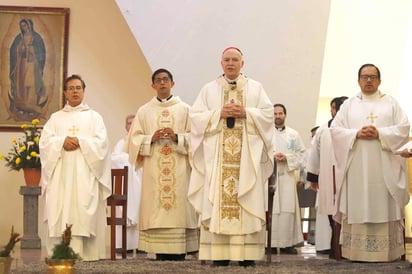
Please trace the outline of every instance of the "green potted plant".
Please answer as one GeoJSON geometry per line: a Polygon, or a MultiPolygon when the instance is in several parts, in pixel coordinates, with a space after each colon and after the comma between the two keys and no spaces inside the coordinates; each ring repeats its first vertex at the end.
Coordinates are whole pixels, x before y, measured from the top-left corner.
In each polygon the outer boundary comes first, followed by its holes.
{"type": "Polygon", "coordinates": [[[8,242],[3,248],[0,252],[0,273],[6,273],[4,274],[10,273],[11,264],[13,259],[10,255],[14,248],[15,244],[21,240],[20,234],[15,232],[14,231],[14,227],[12,226],[11,234],[8,242]]]}
{"type": "Polygon", "coordinates": [[[40,157],[39,150],[39,142],[41,135],[41,128],[38,128],[39,120],[37,119],[33,119],[30,125],[25,124],[21,125],[24,135],[19,138],[11,138],[12,146],[10,150],[7,155],[0,154],[0,160],[2,159],[6,161],[6,166],[11,170],[19,171],[23,168],[26,184],[29,186],[38,186],[40,181],[41,167],[40,157]]]}
{"type": "Polygon", "coordinates": [[[52,255],[50,258],[46,258],[47,268],[47,274],[56,273],[74,273],[74,265],[76,261],[81,260],[81,257],[74,251],[70,245],[71,237],[71,229],[72,225],[67,225],[66,223],[66,228],[62,235],[62,239],[60,243],[55,245],[53,249],[52,255]]]}

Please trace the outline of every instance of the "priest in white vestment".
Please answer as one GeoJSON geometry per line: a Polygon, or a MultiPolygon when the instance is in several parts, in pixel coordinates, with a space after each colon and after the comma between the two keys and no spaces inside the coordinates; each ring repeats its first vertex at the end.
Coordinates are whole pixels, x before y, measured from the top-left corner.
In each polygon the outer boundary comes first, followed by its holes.
{"type": "Polygon", "coordinates": [[[302,166],[302,157],[304,157],[305,147],[299,133],[295,130],[284,125],[287,113],[285,106],[281,104],[275,104],[273,108],[274,114],[274,132],[272,141],[273,149],[273,156],[277,163],[276,188],[273,201],[272,222],[272,236],[271,247],[280,247],[280,252],[286,254],[297,254],[297,250],[293,246],[303,241],[303,236],[301,222],[301,216],[299,203],[297,193],[297,184],[302,166]]]}
{"type": "Polygon", "coordinates": [[[105,244],[106,240],[106,199],[111,193],[110,163],[109,144],[106,129],[101,116],[96,112],[92,110],[83,102],[85,84],[79,75],[72,75],[64,82],[64,93],[67,103],[62,110],[53,113],[43,128],[39,146],[42,165],[42,193],[45,200],[44,205],[44,219],[47,226],[47,236],[46,245],[49,256],[55,244],[60,243],[62,234],[66,228],[66,224],[72,224],[72,234],[71,247],[86,261],[92,261],[106,258],[105,244]]]}
{"type": "Polygon", "coordinates": [[[246,77],[240,73],[243,63],[242,55],[239,49],[231,47],[223,51],[221,63],[224,74],[202,88],[190,112],[191,124],[191,144],[193,152],[193,168],[190,182],[189,199],[192,204],[200,215],[200,239],[199,260],[212,260],[215,266],[227,266],[232,259],[245,267],[254,265],[256,260],[264,259],[265,243],[265,189],[267,180],[273,170],[273,161],[271,145],[273,113],[271,103],[260,83],[246,77]]]}
{"type": "MultiPolygon", "coordinates": [[[[124,166],[128,166],[128,180],[127,215],[127,227],[126,231],[127,235],[127,250],[131,251],[138,249],[139,231],[137,226],[138,222],[140,204],[141,194],[141,188],[142,172],[141,168],[134,170],[129,161],[129,155],[124,152],[124,148],[127,135],[120,139],[115,145],[111,155],[111,168],[124,168],[124,166]]],[[[120,248],[122,244],[122,230],[120,226],[116,226],[116,248],[120,248]]],[[[128,133],[132,124],[135,115],[127,115],[125,123],[126,132],[128,133]]],[[[116,207],[116,215],[121,217],[122,211],[122,207],[116,207]]]]}
{"type": "Polygon", "coordinates": [[[372,262],[396,260],[404,254],[404,207],[409,202],[409,197],[405,166],[405,159],[394,154],[395,151],[408,141],[410,125],[407,116],[393,97],[383,93],[378,88],[381,82],[379,69],[375,65],[365,64],[358,71],[358,83],[361,89],[361,93],[345,101],[333,122],[331,128],[331,135],[336,158],[337,210],[335,218],[342,223],[341,241],[342,247],[342,257],[352,260],[372,262]]]}
{"type": "Polygon", "coordinates": [[[129,161],[136,169],[143,168],[142,188],[139,221],[139,244],[138,249],[150,253],[156,253],[156,260],[184,260],[186,254],[198,251],[198,242],[197,215],[187,199],[191,167],[189,161],[189,134],[190,130],[189,115],[190,106],[185,103],[178,97],[171,94],[171,89],[174,85],[172,73],[165,69],[157,69],[152,76],[152,87],[158,93],[155,97],[138,109],[137,113],[126,141],[125,150],[129,155],[129,161]]]}
{"type": "Polygon", "coordinates": [[[317,190],[316,209],[316,232],[315,245],[316,251],[323,252],[330,252],[329,257],[336,258],[333,250],[331,250],[332,236],[332,229],[337,226],[333,222],[332,217],[334,210],[335,192],[333,171],[335,163],[335,159],[329,127],[340,108],[343,103],[347,98],[346,96],[342,96],[333,98],[330,103],[332,119],[319,127],[316,134],[312,140],[310,151],[306,165],[307,175],[307,179],[311,184],[312,189],[317,190]]]}

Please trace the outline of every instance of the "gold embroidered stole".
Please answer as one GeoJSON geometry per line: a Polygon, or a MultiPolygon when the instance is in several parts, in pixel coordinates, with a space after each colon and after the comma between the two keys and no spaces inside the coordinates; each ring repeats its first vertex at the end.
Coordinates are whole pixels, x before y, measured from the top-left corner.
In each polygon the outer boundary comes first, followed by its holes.
{"type": "MultiPolygon", "coordinates": [[[[244,119],[236,118],[234,128],[228,128],[225,120],[222,129],[223,146],[220,147],[221,163],[222,167],[220,177],[221,178],[219,195],[220,207],[219,205],[220,215],[220,231],[223,232],[238,231],[242,222],[241,207],[238,202],[238,190],[240,170],[241,153],[244,123],[244,119]]],[[[226,104],[233,100],[235,102],[244,106],[243,90],[247,80],[241,76],[238,80],[236,85],[228,84],[223,77],[219,79],[220,82],[223,87],[223,104],[226,104]]]]}
{"type": "MultiPolygon", "coordinates": [[[[176,206],[175,202],[176,200],[176,160],[173,153],[173,147],[170,143],[170,141],[164,141],[159,143],[161,144],[154,149],[158,149],[159,156],[157,160],[158,170],[158,177],[159,177],[157,181],[158,185],[157,189],[159,193],[159,202],[160,206],[167,211],[176,206]]],[[[157,114],[157,124],[159,128],[169,127],[173,128],[175,119],[173,114],[167,109],[163,109],[160,113],[157,114]]]]}

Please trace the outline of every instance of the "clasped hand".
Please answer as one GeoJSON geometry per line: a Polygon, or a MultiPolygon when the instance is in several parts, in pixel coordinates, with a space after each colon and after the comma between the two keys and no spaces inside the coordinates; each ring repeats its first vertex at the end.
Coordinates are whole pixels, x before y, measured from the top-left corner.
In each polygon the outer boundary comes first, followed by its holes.
{"type": "Polygon", "coordinates": [[[278,152],[276,153],[275,153],[274,157],[277,163],[278,162],[285,162],[287,159],[285,154],[278,152]]]}
{"type": "Polygon", "coordinates": [[[226,118],[230,117],[239,118],[244,118],[246,117],[246,113],[244,107],[241,105],[234,103],[233,99],[230,103],[223,105],[223,106],[221,110],[221,118],[226,118]]]}
{"type": "Polygon", "coordinates": [[[156,142],[160,140],[169,139],[173,141],[175,141],[177,140],[177,136],[174,132],[172,128],[161,128],[161,129],[156,130],[152,137],[151,142],[152,140],[152,143],[156,142]]]}
{"type": "Polygon", "coordinates": [[[379,133],[375,126],[371,125],[369,125],[361,128],[357,133],[356,137],[359,139],[363,139],[367,140],[378,139],[379,135],[379,133]]]}
{"type": "Polygon", "coordinates": [[[77,137],[73,137],[67,136],[64,141],[63,145],[63,149],[66,151],[73,151],[79,148],[80,147],[79,142],[77,137]]]}

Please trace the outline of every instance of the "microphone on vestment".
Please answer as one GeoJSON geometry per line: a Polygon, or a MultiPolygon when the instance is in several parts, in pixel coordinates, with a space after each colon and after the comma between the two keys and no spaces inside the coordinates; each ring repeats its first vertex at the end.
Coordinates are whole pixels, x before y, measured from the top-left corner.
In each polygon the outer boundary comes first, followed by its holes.
{"type": "Polygon", "coordinates": [[[226,123],[227,121],[227,128],[233,128],[235,123],[235,118],[233,117],[228,117],[226,123]]]}
{"type": "MultiPolygon", "coordinates": [[[[228,117],[226,118],[227,128],[233,128],[235,124],[235,117],[228,117]]],[[[231,88],[234,89],[236,85],[236,81],[230,81],[229,84],[235,86],[233,87],[231,88]]]]}

